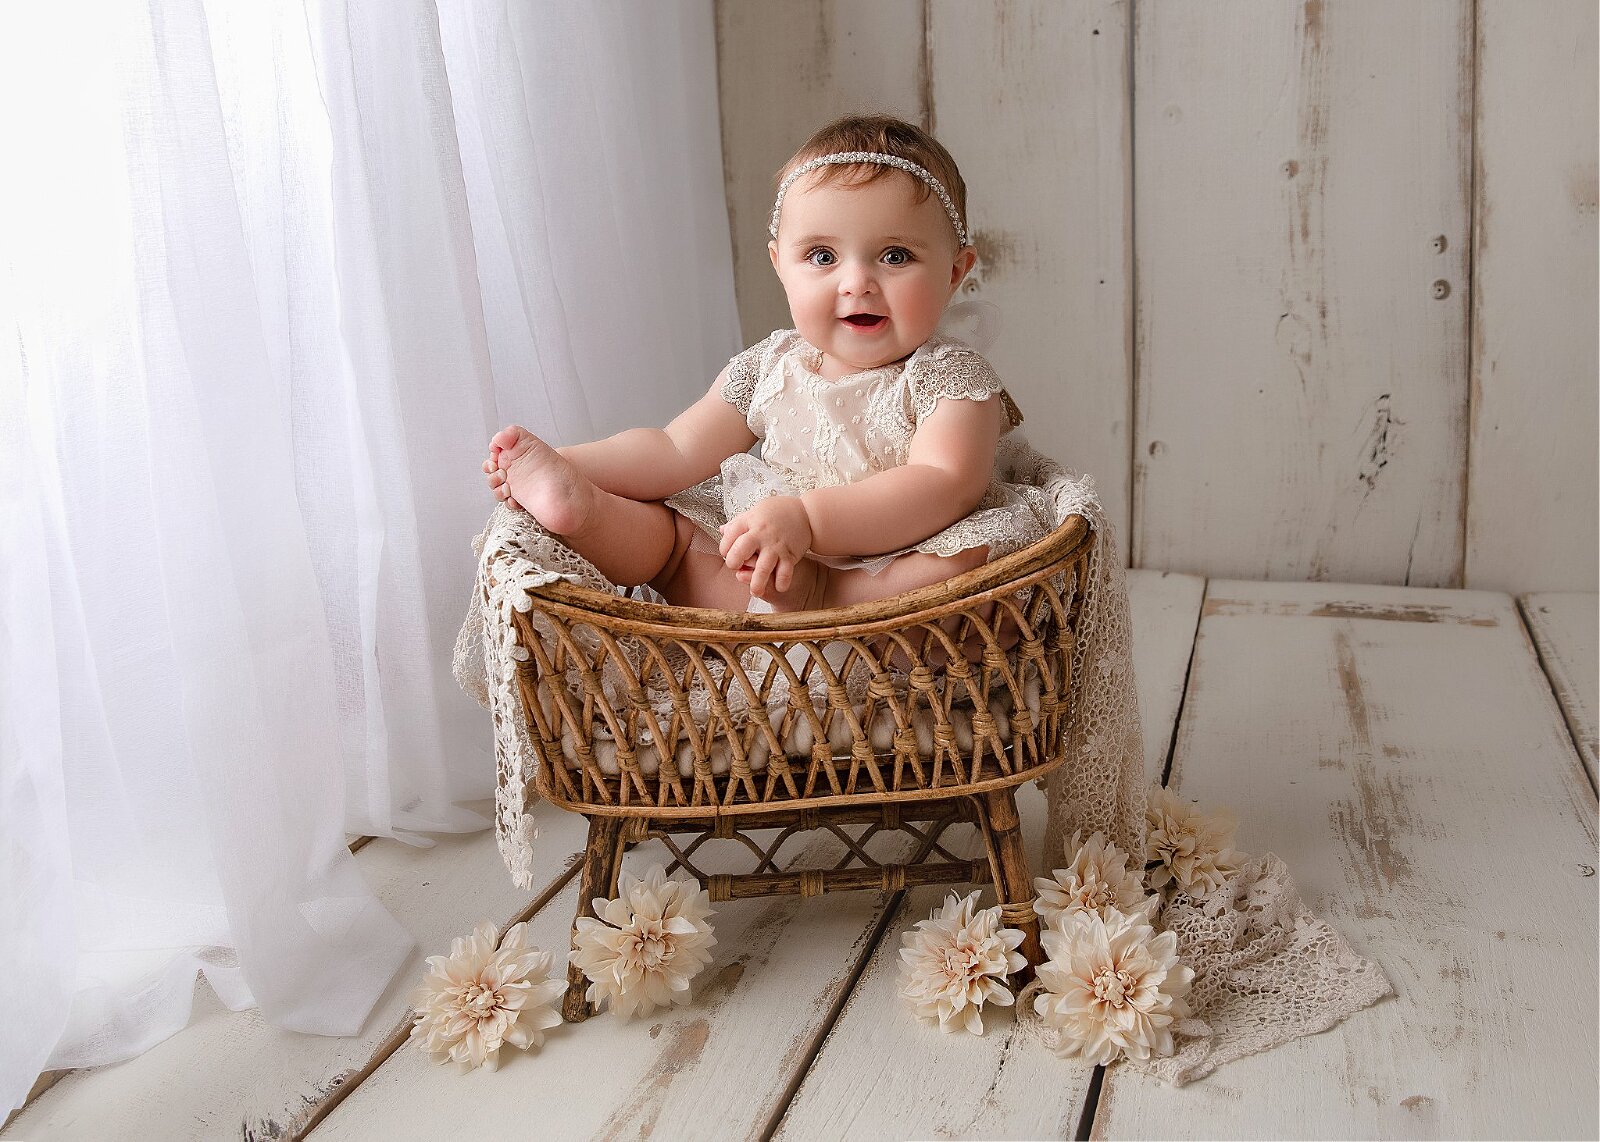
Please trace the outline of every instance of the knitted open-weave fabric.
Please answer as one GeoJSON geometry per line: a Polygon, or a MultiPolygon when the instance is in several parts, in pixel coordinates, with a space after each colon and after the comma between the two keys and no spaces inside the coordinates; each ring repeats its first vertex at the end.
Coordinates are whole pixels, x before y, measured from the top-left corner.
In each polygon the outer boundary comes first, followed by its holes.
{"type": "MultiPolygon", "coordinates": [[[[1195,973],[1189,999],[1192,1015],[1175,1025],[1175,1055],[1121,1063],[1180,1086],[1231,1060],[1324,1029],[1393,991],[1378,965],[1358,955],[1341,935],[1303,906],[1286,866],[1271,853],[1243,861],[1240,871],[1202,899],[1177,891],[1154,920],[1157,930],[1175,932],[1179,956],[1195,973]]],[[[1041,875],[1071,859],[1063,846],[1076,830],[1087,836],[1098,830],[1129,855],[1129,867],[1143,868],[1146,857],[1146,780],[1125,576],[1113,527],[1100,504],[1092,476],[1073,474],[1012,433],[1000,441],[996,463],[1008,480],[1042,488],[1053,506],[1057,527],[1073,514],[1086,518],[1096,533],[1073,651],[1072,692],[1067,706],[1066,759],[1040,782],[1047,796],[1047,824],[1033,863],[1041,875]]],[[[558,579],[618,592],[591,564],[537,526],[527,514],[500,507],[475,545],[480,555],[477,583],[456,649],[455,676],[493,715],[498,772],[496,824],[499,847],[517,886],[530,889],[535,881],[535,758],[515,684],[516,662],[526,654],[517,646],[510,612],[529,610],[528,590],[558,579]]],[[[1033,1012],[1034,981],[1015,1005],[1024,1025],[1049,1042],[1054,1034],[1033,1012]]]]}

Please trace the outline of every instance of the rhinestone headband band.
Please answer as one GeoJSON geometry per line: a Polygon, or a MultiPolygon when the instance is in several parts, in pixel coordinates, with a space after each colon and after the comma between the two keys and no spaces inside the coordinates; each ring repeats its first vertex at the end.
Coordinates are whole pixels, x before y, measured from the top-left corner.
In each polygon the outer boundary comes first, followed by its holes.
{"type": "Polygon", "coordinates": [[[902,170],[920,179],[938,196],[950,218],[961,246],[969,245],[968,236],[952,200],[945,188],[933,175],[920,165],[900,157],[883,153],[854,151],[829,154],[811,159],[795,169],[785,178],[779,187],[769,223],[769,235],[775,239],[777,235],[780,210],[786,192],[797,179],[821,166],[835,164],[878,163],[902,170]]]}

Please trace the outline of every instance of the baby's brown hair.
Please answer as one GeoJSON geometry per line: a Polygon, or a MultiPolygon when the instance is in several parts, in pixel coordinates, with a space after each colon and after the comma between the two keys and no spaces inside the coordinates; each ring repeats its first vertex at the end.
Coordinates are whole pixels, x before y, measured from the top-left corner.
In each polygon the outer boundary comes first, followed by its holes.
{"type": "MultiPolygon", "coordinates": [[[[778,171],[774,180],[774,194],[787,175],[808,160],[833,153],[859,151],[889,154],[919,164],[942,183],[967,229],[966,187],[953,157],[933,136],[921,128],[896,117],[884,115],[846,115],[821,127],[778,171]]],[[[838,164],[822,166],[812,173],[820,186],[844,181],[849,186],[865,185],[900,172],[892,167],[876,163],[838,164]]],[[[915,179],[918,204],[934,194],[931,188],[920,179],[915,179]]]]}

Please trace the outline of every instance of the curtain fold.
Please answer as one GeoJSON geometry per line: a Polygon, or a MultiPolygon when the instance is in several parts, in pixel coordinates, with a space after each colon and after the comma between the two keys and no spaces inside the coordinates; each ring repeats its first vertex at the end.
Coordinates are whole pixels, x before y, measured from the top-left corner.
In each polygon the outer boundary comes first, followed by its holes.
{"type": "Polygon", "coordinates": [[[232,1009],[255,1006],[277,1027],[353,1035],[415,946],[370,890],[344,843],[346,832],[430,844],[427,834],[487,827],[466,803],[493,795],[489,723],[450,679],[450,652],[472,579],[470,541],[492,505],[478,469],[490,433],[516,420],[560,445],[669,419],[699,395],[739,344],[721,172],[711,0],[570,6],[467,0],[278,0],[262,4],[153,0],[146,4],[8,6],[0,16],[0,150],[19,173],[0,184],[0,944],[10,971],[0,976],[0,1096],[19,1106],[40,1069],[112,1063],[144,1050],[185,1025],[198,971],[232,1009]]]}

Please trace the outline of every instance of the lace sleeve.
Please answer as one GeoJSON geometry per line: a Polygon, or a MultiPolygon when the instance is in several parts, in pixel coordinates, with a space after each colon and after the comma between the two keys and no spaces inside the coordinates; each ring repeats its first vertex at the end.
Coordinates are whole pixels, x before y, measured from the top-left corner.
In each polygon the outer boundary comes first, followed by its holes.
{"type": "Polygon", "coordinates": [[[932,412],[941,398],[982,401],[999,393],[1008,421],[1005,431],[1009,431],[1022,423],[1023,417],[993,368],[980,354],[963,345],[954,344],[941,347],[924,359],[911,378],[915,420],[918,425],[932,412]]]}
{"type": "Polygon", "coordinates": [[[752,397],[757,382],[770,366],[776,349],[790,331],[776,330],[760,342],[742,351],[730,359],[721,392],[723,399],[737,408],[749,419],[752,397]]]}

